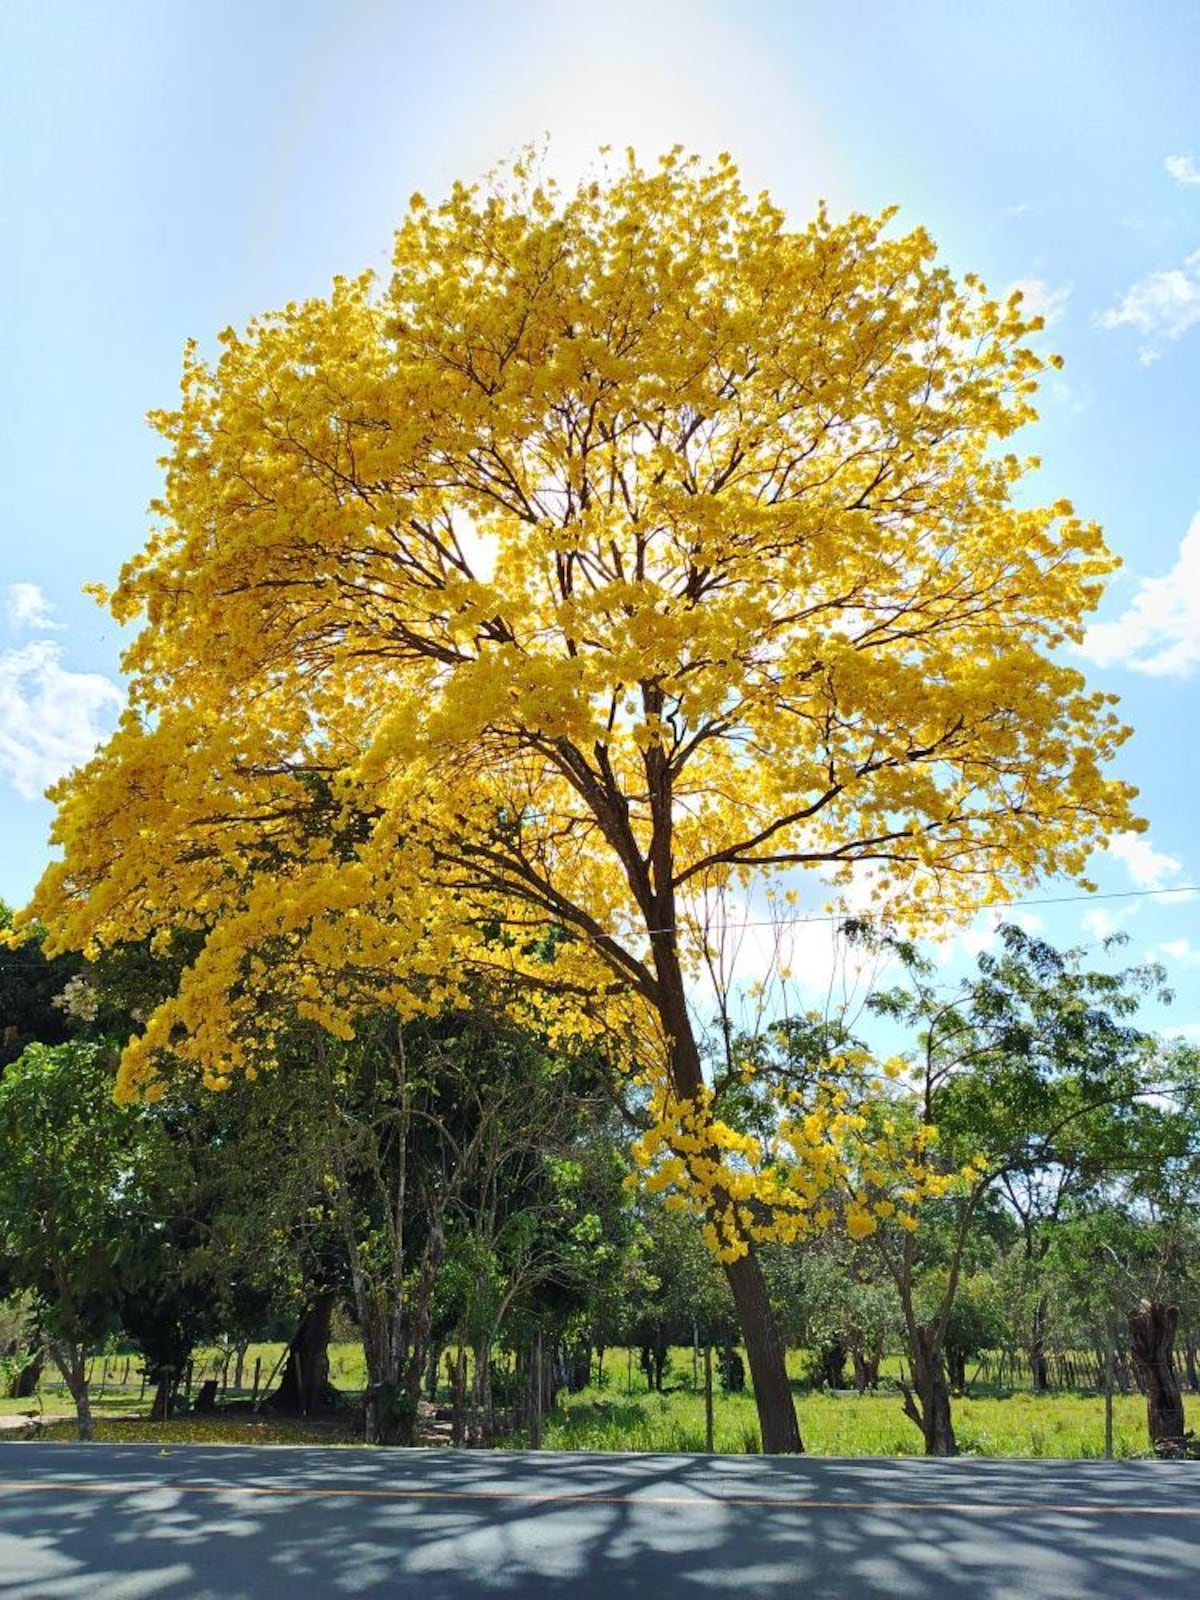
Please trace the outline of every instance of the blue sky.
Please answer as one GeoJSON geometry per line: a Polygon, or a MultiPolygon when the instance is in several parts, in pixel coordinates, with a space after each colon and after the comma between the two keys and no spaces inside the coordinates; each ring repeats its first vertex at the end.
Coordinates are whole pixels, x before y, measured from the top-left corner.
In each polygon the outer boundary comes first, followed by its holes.
{"type": "MultiPolygon", "coordinates": [[[[1093,876],[1110,895],[1200,883],[1195,827],[1200,637],[1200,8],[1152,1],[997,5],[863,0],[848,9],[796,0],[610,0],[602,6],[522,0],[443,0],[438,7],[380,0],[138,3],[6,0],[0,11],[0,295],[0,887],[0,898],[23,901],[47,859],[45,784],[86,754],[120,706],[118,629],[80,592],[84,582],[109,580],[144,539],[157,450],[143,413],[174,400],[183,343],[325,287],[334,273],[387,264],[391,234],[413,189],[432,196],[545,135],[562,176],[579,174],[600,143],[634,144],[647,160],[677,141],[704,154],[731,151],[751,187],[767,187],[800,224],[824,196],[835,212],[900,204],[902,221],[927,225],[955,271],[977,270],[994,290],[1021,283],[1052,324],[1047,337],[1067,366],[1044,394],[1042,422],[1026,442],[1045,459],[1039,488],[1100,521],[1123,559],[1082,662],[1097,685],[1118,692],[1135,731],[1121,768],[1140,788],[1150,831],[1096,860],[1093,876]]],[[[1025,909],[1056,941],[1092,941],[1119,926],[1131,936],[1125,958],[1165,958],[1181,995],[1169,1021],[1200,1036],[1200,897],[1179,894],[1025,909]]],[[[983,921],[957,947],[959,958],[989,937],[983,921]]]]}

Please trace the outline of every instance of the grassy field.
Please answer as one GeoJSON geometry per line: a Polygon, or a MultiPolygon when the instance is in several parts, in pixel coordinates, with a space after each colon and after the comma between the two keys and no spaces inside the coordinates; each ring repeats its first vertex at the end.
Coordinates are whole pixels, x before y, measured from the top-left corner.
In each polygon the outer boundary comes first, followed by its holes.
{"type": "MultiPolygon", "coordinates": [[[[562,1393],[557,1411],[545,1419],[544,1447],[567,1450],[703,1451],[705,1443],[704,1399],[692,1389],[691,1351],[674,1351],[665,1394],[648,1393],[640,1368],[622,1350],[608,1353],[605,1383],[576,1395],[562,1393]]],[[[952,1412],[962,1452],[984,1456],[1096,1458],[1103,1453],[1104,1409],[1101,1395],[1060,1391],[1043,1396],[1019,1391],[1007,1395],[984,1394],[956,1400],[952,1412]]],[[[106,1370],[99,1361],[95,1369],[97,1436],[109,1440],[143,1439],[154,1442],[290,1442],[353,1443],[358,1437],[353,1417],[334,1423],[298,1423],[267,1417],[181,1417],[153,1425],[143,1419],[149,1404],[131,1361],[129,1386],[119,1386],[126,1358],[110,1356],[106,1370]],[[109,1380],[99,1393],[105,1369],[109,1380]]],[[[797,1392],[797,1409],[805,1446],[812,1454],[852,1456],[920,1454],[920,1435],[902,1413],[899,1395],[890,1387],[877,1394],[797,1392]]],[[[718,1453],[744,1453],[758,1450],[757,1418],[751,1397],[714,1395],[714,1438],[718,1453]]],[[[1117,1456],[1148,1454],[1144,1400],[1137,1394],[1115,1397],[1114,1445],[1117,1456]]],[[[50,1372],[36,1400],[0,1401],[0,1415],[71,1413],[71,1398],[50,1372]]],[[[365,1383],[361,1347],[348,1343],[330,1347],[333,1384],[352,1395],[365,1383]]],[[[256,1360],[263,1390],[283,1350],[282,1344],[252,1346],[244,1367],[245,1388],[229,1398],[249,1399],[256,1360]]],[[[220,1353],[207,1350],[195,1360],[193,1389],[220,1369],[220,1353]]],[[[72,1437],[72,1423],[43,1424],[41,1437],[72,1437]]],[[[797,1382],[806,1362],[804,1352],[793,1352],[788,1361],[797,1382]]]]}
{"type": "MultiPolygon", "coordinates": [[[[1102,1397],[1063,1392],[1042,1396],[1018,1393],[1011,1396],[962,1399],[954,1402],[953,1413],[959,1445],[965,1454],[1030,1457],[1100,1457],[1103,1453],[1104,1429],[1102,1397]]],[[[658,1450],[703,1451],[705,1442],[704,1397],[681,1389],[660,1396],[643,1393],[628,1397],[590,1389],[578,1395],[562,1395],[558,1414],[547,1419],[544,1438],[546,1448],[584,1450],[658,1450]]],[[[802,1437],[810,1454],[845,1456],[920,1454],[919,1432],[905,1417],[895,1391],[863,1396],[840,1392],[799,1395],[797,1409],[802,1437]]],[[[714,1405],[714,1440],[718,1453],[752,1452],[758,1449],[757,1416],[749,1396],[717,1396],[714,1405]]],[[[1145,1404],[1139,1395],[1117,1396],[1114,1405],[1114,1452],[1121,1457],[1147,1453],[1145,1404]]]]}

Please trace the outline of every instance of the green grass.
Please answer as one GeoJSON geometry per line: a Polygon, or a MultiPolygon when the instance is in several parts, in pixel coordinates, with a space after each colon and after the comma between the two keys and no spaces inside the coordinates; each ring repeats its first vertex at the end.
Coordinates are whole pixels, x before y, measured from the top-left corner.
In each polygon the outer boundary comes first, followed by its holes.
{"type": "MultiPolygon", "coordinates": [[[[1104,1422],[1102,1397],[1084,1394],[1058,1393],[1042,1396],[1029,1394],[957,1400],[952,1407],[956,1431],[963,1454],[1023,1457],[1089,1457],[1103,1454],[1104,1422]]],[[[592,1388],[576,1396],[562,1395],[558,1413],[545,1421],[544,1440],[547,1449],[700,1451],[705,1447],[704,1396],[678,1389],[662,1396],[643,1393],[628,1397],[592,1388]]],[[[921,1454],[919,1431],[903,1414],[899,1395],[891,1391],[872,1395],[808,1393],[797,1397],[798,1419],[807,1450],[816,1455],[884,1456],[921,1454]]],[[[737,1453],[758,1447],[757,1415],[749,1396],[714,1396],[714,1436],[717,1453],[737,1453]]],[[[1144,1401],[1136,1395],[1114,1397],[1114,1450],[1119,1457],[1147,1453],[1144,1401]]]]}
{"type": "MultiPolygon", "coordinates": [[[[952,1411],[962,1453],[984,1456],[1081,1458],[1102,1455],[1104,1435],[1103,1400],[1097,1396],[1060,1393],[958,1400],[952,1411]]],[[[571,1450],[703,1451],[705,1432],[703,1396],[681,1389],[662,1395],[614,1396],[591,1388],[576,1396],[562,1395],[559,1411],[545,1422],[544,1441],[547,1448],[571,1450]]],[[[920,1455],[921,1437],[902,1412],[899,1395],[887,1392],[874,1395],[810,1394],[797,1397],[798,1419],[807,1450],[816,1455],[861,1456],[920,1455]]],[[[714,1397],[714,1436],[717,1453],[737,1453],[758,1448],[758,1426],[753,1400],[746,1396],[714,1397]]],[[[1147,1453],[1144,1402],[1137,1395],[1114,1398],[1114,1450],[1119,1457],[1147,1453]]]]}
{"type": "MultiPolygon", "coordinates": [[[[544,1447],[563,1450],[701,1452],[705,1445],[704,1399],[692,1387],[692,1351],[673,1351],[666,1395],[648,1393],[638,1363],[621,1350],[606,1355],[604,1386],[561,1396],[558,1411],[544,1420],[544,1447]]],[[[1104,1399],[1094,1393],[1056,1392],[1040,1396],[1021,1391],[954,1400],[953,1419],[963,1453],[985,1456],[1085,1458],[1103,1455],[1104,1399]]],[[[124,1369],[124,1357],[109,1357],[109,1383],[93,1402],[99,1439],[140,1439],[163,1444],[191,1442],[357,1442],[354,1420],[332,1424],[304,1424],[268,1417],[182,1417],[154,1425],[143,1419],[150,1402],[131,1361],[129,1387],[115,1386],[124,1369]]],[[[812,1454],[850,1456],[919,1455],[919,1433],[902,1413],[899,1394],[890,1389],[874,1395],[797,1393],[797,1409],[805,1446],[812,1454]]],[[[757,1414],[750,1396],[720,1394],[714,1396],[714,1440],[718,1453],[745,1453],[759,1449],[757,1414]]],[[[1117,1456],[1148,1455],[1144,1400],[1135,1394],[1114,1397],[1114,1445],[1117,1456]]],[[[74,1413],[69,1394],[48,1368],[42,1392],[35,1400],[0,1401],[0,1416],[33,1412],[74,1413]]],[[[353,1397],[366,1381],[361,1346],[337,1343],[330,1349],[333,1383],[353,1397]]],[[[285,1346],[277,1343],[252,1346],[244,1367],[244,1388],[233,1397],[249,1400],[256,1358],[260,1363],[260,1384],[264,1389],[285,1346]]],[[[197,1352],[192,1389],[220,1370],[219,1352],[197,1352]]],[[[43,1424],[39,1437],[74,1437],[74,1423],[43,1424]]],[[[797,1384],[808,1363],[804,1351],[789,1352],[788,1369],[797,1384]]],[[[98,1387],[102,1366],[97,1363],[93,1379],[98,1387]]]]}

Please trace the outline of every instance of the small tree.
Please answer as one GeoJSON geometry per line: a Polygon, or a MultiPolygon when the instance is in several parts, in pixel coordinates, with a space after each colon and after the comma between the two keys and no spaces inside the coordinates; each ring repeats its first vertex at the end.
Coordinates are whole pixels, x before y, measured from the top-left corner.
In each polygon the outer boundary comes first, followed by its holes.
{"type": "MultiPolygon", "coordinates": [[[[916,1292],[922,1246],[913,1217],[906,1238],[889,1223],[871,1235],[897,1285],[906,1319],[915,1392],[906,1397],[906,1411],[923,1432],[929,1454],[952,1454],[956,1450],[943,1360],[972,1227],[994,1195],[1002,1195],[1018,1218],[1029,1258],[1044,1251],[1044,1227],[1058,1216],[1067,1198],[1093,1182],[1104,1153],[1144,1119],[1143,1094],[1151,1083],[1155,1041],[1129,1021],[1147,993],[1167,997],[1162,970],[1152,965],[1111,973],[1081,970],[1082,951],[1061,952],[1010,924],[1000,929],[1000,954],[979,957],[979,974],[946,996],[934,987],[930,967],[908,946],[895,946],[907,965],[912,987],[874,996],[875,1009],[922,1031],[915,1076],[920,1126],[937,1126],[937,1141],[919,1139],[908,1162],[912,1170],[931,1168],[960,1174],[943,1206],[925,1214],[943,1229],[945,1274],[940,1295],[919,1305],[916,1292]]],[[[1044,1344],[1045,1297],[1035,1290],[1035,1356],[1044,1344]]]]}
{"type": "MultiPolygon", "coordinates": [[[[951,1303],[944,1336],[945,1362],[952,1395],[964,1395],[967,1389],[967,1363],[987,1351],[1005,1345],[1008,1329],[997,1280],[986,1272],[960,1275],[951,1303]]],[[[938,1315],[946,1295],[946,1274],[944,1269],[928,1273],[919,1285],[918,1296],[926,1321],[938,1315]]]]}

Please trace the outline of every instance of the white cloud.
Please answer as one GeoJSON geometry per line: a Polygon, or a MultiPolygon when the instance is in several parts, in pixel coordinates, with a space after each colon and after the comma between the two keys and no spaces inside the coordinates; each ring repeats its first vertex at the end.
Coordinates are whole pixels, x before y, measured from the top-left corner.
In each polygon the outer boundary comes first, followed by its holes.
{"type": "Polygon", "coordinates": [[[1141,364],[1148,364],[1158,358],[1165,342],[1177,340],[1200,321],[1200,249],[1188,255],[1182,266],[1151,273],[1134,283],[1117,303],[1098,317],[1098,326],[1111,330],[1124,325],[1133,326],[1147,338],[1139,353],[1141,364]]]}
{"type": "Polygon", "coordinates": [[[1183,537],[1175,565],[1165,576],[1143,579],[1124,613],[1114,621],[1092,624],[1087,630],[1081,652],[1100,666],[1117,665],[1152,676],[1187,676],[1200,660],[1200,513],[1196,514],[1183,537]]]}
{"type": "Polygon", "coordinates": [[[1200,185],[1200,170],[1190,155],[1171,155],[1165,158],[1164,166],[1169,175],[1181,184],[1189,186],[1200,185]]]}
{"type": "Polygon", "coordinates": [[[13,629],[41,632],[61,629],[63,625],[53,620],[53,609],[39,585],[28,582],[18,582],[8,586],[6,598],[6,613],[9,624],[13,629]]]}
{"type": "Polygon", "coordinates": [[[940,968],[947,968],[963,957],[976,961],[981,954],[995,950],[999,943],[999,929],[1006,924],[1014,924],[1033,936],[1039,935],[1045,928],[1044,919],[1035,912],[1021,908],[1000,906],[990,907],[976,915],[968,926],[937,936],[930,941],[934,960],[940,968]]]}
{"type": "Polygon", "coordinates": [[[88,758],[107,733],[112,714],[123,704],[123,695],[116,685],[100,674],[71,672],[62,666],[59,646],[50,640],[36,640],[20,648],[0,653],[0,772],[22,798],[34,799],[49,785],[88,758]]]}
{"type": "Polygon", "coordinates": [[[1114,836],[1107,847],[1107,853],[1124,866],[1133,884],[1140,889],[1160,889],[1168,886],[1168,880],[1177,877],[1182,871],[1182,864],[1177,858],[1155,849],[1146,835],[1132,832],[1124,832],[1114,836]]]}
{"type": "Polygon", "coordinates": [[[1140,909],[1139,903],[1115,911],[1105,907],[1095,907],[1085,912],[1081,919],[1081,926],[1086,934],[1097,943],[1101,943],[1119,934],[1123,934],[1123,926],[1135,916],[1140,909]]]}
{"type": "Polygon", "coordinates": [[[1150,953],[1152,957],[1162,960],[1165,964],[1180,966],[1200,966],[1200,950],[1185,937],[1161,942],[1154,946],[1150,953]]]}
{"type": "Polygon", "coordinates": [[[1060,321],[1065,313],[1067,303],[1072,292],[1073,285],[1069,284],[1053,288],[1040,278],[1032,277],[1015,280],[1007,286],[1006,296],[1019,291],[1022,296],[1022,311],[1030,315],[1043,317],[1047,328],[1060,321]]]}

